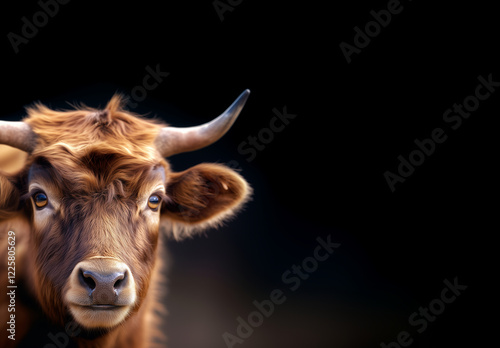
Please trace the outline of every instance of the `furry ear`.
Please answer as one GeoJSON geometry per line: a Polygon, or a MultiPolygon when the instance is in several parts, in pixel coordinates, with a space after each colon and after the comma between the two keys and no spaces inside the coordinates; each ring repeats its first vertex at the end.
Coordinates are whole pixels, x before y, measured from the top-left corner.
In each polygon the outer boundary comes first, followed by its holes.
{"type": "Polygon", "coordinates": [[[185,171],[171,174],[167,182],[167,199],[162,205],[162,222],[175,239],[181,239],[209,227],[215,227],[219,225],[225,220],[235,214],[251,196],[251,189],[247,182],[241,176],[231,169],[222,165],[205,163],[193,167],[185,171]]]}

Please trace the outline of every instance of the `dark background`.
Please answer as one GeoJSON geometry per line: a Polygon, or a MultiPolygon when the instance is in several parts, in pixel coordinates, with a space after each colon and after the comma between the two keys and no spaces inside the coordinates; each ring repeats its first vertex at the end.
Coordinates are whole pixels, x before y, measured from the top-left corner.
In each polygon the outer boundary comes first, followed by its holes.
{"type": "Polygon", "coordinates": [[[23,15],[30,19],[41,9],[35,0],[3,6],[0,17],[3,38],[1,46],[2,120],[20,119],[24,107],[37,100],[55,108],[68,108],[67,101],[102,107],[116,91],[129,95],[134,87],[141,84],[148,65],[170,73],[133,111],[161,118],[174,126],[189,126],[207,122],[220,113],[247,87],[253,92],[238,121],[220,142],[203,150],[170,158],[174,169],[179,171],[201,162],[237,163],[256,192],[246,209],[224,227],[184,242],[168,242],[172,259],[165,299],[169,314],[163,326],[171,348],[224,347],[223,332],[236,333],[238,316],[245,318],[254,310],[253,300],[264,301],[275,287],[283,290],[287,299],[245,342],[234,347],[346,347],[376,347],[395,340],[402,330],[410,332],[413,347],[482,346],[494,338],[493,320],[497,303],[495,255],[498,224],[491,219],[496,209],[495,141],[500,91],[494,93],[454,131],[442,119],[445,110],[473,95],[480,75],[498,81],[498,13],[492,4],[419,1],[401,1],[402,11],[348,63],[338,46],[343,41],[352,45],[355,25],[362,28],[373,19],[369,11],[386,9],[388,1],[336,3],[243,0],[220,18],[211,1],[121,2],[74,1],[59,6],[58,13],[15,53],[7,37],[9,32],[21,34],[23,15]],[[445,128],[448,138],[392,193],[383,176],[387,170],[397,174],[398,159],[416,149],[414,139],[428,138],[435,127],[445,128]],[[284,272],[313,254],[318,236],[342,244],[294,293],[280,280],[284,272]],[[445,281],[456,278],[468,288],[420,333],[407,321],[410,315],[440,296],[445,281]],[[297,115],[250,163],[237,146],[269,125],[274,109],[284,110],[297,115]]]}

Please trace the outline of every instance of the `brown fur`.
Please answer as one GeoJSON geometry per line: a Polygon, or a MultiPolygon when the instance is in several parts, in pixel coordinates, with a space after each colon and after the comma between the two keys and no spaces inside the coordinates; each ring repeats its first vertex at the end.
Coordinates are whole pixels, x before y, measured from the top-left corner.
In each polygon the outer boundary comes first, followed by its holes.
{"type": "MultiPolygon", "coordinates": [[[[152,145],[162,125],[122,110],[122,98],[114,96],[103,111],[82,107],[72,111],[55,111],[39,105],[29,109],[26,121],[38,136],[38,144],[18,172],[0,171],[0,258],[6,260],[7,242],[7,231],[16,231],[16,284],[23,288],[23,294],[17,298],[16,342],[20,341],[37,319],[46,317],[53,324],[63,327],[73,320],[63,300],[67,279],[77,263],[92,256],[108,256],[121,260],[129,266],[135,281],[138,299],[128,319],[116,328],[104,330],[98,334],[85,332],[74,339],[80,347],[147,347],[152,340],[151,324],[158,324],[151,311],[158,306],[151,288],[163,283],[158,274],[162,263],[158,260],[159,222],[155,224],[139,199],[152,190],[151,183],[160,180],[165,184],[166,192],[156,192],[163,200],[160,211],[162,224],[168,227],[170,235],[178,239],[210,226],[215,226],[236,212],[250,195],[250,189],[245,180],[226,166],[211,164],[201,164],[180,173],[172,173],[168,164],[152,145]],[[31,182],[42,183],[56,207],[49,219],[38,217],[29,188],[31,182]],[[36,303],[40,308],[29,309],[30,302],[36,303]]],[[[8,314],[4,297],[0,301],[1,341],[2,347],[15,342],[4,339],[8,314]]],[[[4,261],[0,266],[0,287],[6,288],[6,269],[4,261]]],[[[6,166],[5,162],[0,154],[0,164],[6,166]]]]}

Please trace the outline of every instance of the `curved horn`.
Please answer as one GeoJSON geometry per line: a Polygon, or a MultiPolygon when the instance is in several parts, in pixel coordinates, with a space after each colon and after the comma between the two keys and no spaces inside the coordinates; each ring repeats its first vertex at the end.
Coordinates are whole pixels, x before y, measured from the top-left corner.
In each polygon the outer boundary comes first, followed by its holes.
{"type": "Polygon", "coordinates": [[[19,149],[28,152],[32,152],[36,144],[36,134],[34,133],[29,125],[21,121],[0,121],[0,144],[5,144],[19,149]]]}
{"type": "Polygon", "coordinates": [[[237,98],[227,110],[215,119],[207,123],[198,126],[181,128],[171,127],[165,127],[161,129],[155,141],[156,147],[163,157],[168,157],[172,155],[196,150],[207,146],[215,142],[223,136],[230,128],[238,116],[246,102],[251,91],[247,89],[237,98]]]}

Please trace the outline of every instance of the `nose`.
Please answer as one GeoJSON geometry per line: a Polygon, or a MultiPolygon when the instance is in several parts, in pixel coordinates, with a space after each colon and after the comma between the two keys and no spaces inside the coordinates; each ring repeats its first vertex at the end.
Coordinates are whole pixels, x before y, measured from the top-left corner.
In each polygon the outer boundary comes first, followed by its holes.
{"type": "Polygon", "coordinates": [[[78,276],[79,284],[86,292],[91,299],[92,305],[115,305],[119,297],[120,293],[130,286],[130,277],[128,268],[124,263],[116,261],[108,262],[108,260],[104,261],[105,265],[101,262],[97,262],[93,260],[95,262],[87,262],[81,265],[78,271],[78,276]]]}

